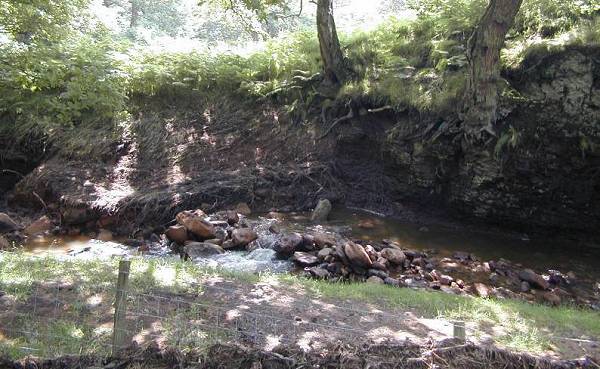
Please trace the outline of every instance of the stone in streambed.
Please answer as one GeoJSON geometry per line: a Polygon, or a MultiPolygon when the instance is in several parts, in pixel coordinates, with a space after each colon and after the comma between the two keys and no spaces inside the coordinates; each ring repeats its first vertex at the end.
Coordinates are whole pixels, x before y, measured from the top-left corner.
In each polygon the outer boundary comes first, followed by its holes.
{"type": "Polygon", "coordinates": [[[474,283],[473,288],[474,286],[475,292],[479,297],[485,298],[489,297],[490,293],[490,291],[488,287],[485,284],[481,283],[474,283]]]}
{"type": "Polygon", "coordinates": [[[529,269],[525,269],[519,272],[519,278],[524,281],[528,282],[532,286],[545,290],[549,288],[549,283],[540,275],[536,274],[533,270],[529,269]]]}
{"type": "Polygon", "coordinates": [[[105,229],[101,229],[98,234],[96,238],[97,239],[101,241],[108,242],[113,240],[113,235],[111,231],[105,229]]]}
{"type": "Polygon", "coordinates": [[[224,249],[219,246],[211,243],[201,242],[193,242],[187,241],[184,247],[184,252],[187,257],[191,259],[200,258],[204,258],[213,255],[220,254],[224,253],[224,249]]]}
{"type": "Polygon", "coordinates": [[[203,239],[210,239],[215,237],[215,226],[205,219],[207,215],[201,210],[198,209],[193,211],[184,211],[177,214],[176,219],[179,224],[184,226],[188,231],[199,237],[203,239]]]}
{"type": "Polygon", "coordinates": [[[388,269],[389,265],[389,264],[388,260],[382,257],[380,257],[373,263],[372,267],[375,269],[377,269],[385,271],[388,269]]]}
{"type": "Polygon", "coordinates": [[[234,229],[232,233],[232,241],[234,246],[245,246],[258,238],[258,234],[249,228],[240,228],[238,229],[234,229]]]}
{"type": "Polygon", "coordinates": [[[369,269],[366,273],[370,276],[376,276],[384,280],[389,277],[388,273],[387,273],[384,271],[376,269],[369,269]]]}
{"type": "Polygon", "coordinates": [[[0,235],[0,250],[6,249],[10,248],[11,244],[4,236],[0,235]]]}
{"type": "Polygon", "coordinates": [[[325,258],[333,253],[333,249],[329,248],[324,248],[319,251],[317,256],[321,259],[325,259],[325,258]]]}
{"type": "Polygon", "coordinates": [[[67,225],[81,225],[96,219],[96,216],[89,211],[85,208],[73,207],[70,207],[63,209],[61,213],[62,217],[62,224],[67,225]]]}
{"type": "Polygon", "coordinates": [[[243,202],[237,204],[234,210],[238,213],[242,215],[247,216],[251,215],[252,211],[251,210],[247,203],[243,202]]]}
{"type": "Polygon", "coordinates": [[[403,284],[400,280],[395,278],[388,277],[384,279],[384,283],[387,285],[390,285],[395,287],[399,287],[403,286],[403,284]]]}
{"type": "Polygon", "coordinates": [[[316,222],[322,221],[326,221],[332,208],[332,206],[329,200],[325,199],[319,201],[317,205],[313,211],[311,217],[311,221],[316,222]]]}
{"type": "Polygon", "coordinates": [[[25,228],[24,233],[29,236],[31,236],[39,234],[44,233],[52,229],[54,226],[53,224],[47,216],[42,216],[27,227],[25,228]]]}
{"type": "Polygon", "coordinates": [[[168,239],[179,244],[182,244],[189,239],[188,238],[187,230],[184,226],[180,225],[173,225],[175,226],[171,226],[166,230],[165,234],[168,239]]]}
{"type": "Polygon", "coordinates": [[[303,234],[302,236],[303,240],[301,246],[302,250],[305,251],[314,251],[315,247],[314,236],[309,234],[303,234]]]}
{"type": "Polygon", "coordinates": [[[311,266],[315,265],[319,263],[319,259],[318,257],[306,252],[301,252],[297,251],[299,252],[295,252],[292,258],[293,261],[302,266],[311,266]]]}
{"type": "Polygon", "coordinates": [[[239,216],[237,212],[233,210],[230,210],[226,212],[227,223],[230,225],[233,225],[239,222],[239,216]]]}
{"type": "Polygon", "coordinates": [[[365,250],[362,246],[353,242],[347,242],[344,246],[344,253],[350,263],[357,267],[362,268],[369,268],[372,266],[372,262],[369,256],[365,250]]]}
{"type": "Polygon", "coordinates": [[[553,292],[549,291],[550,292],[545,292],[542,296],[544,300],[554,306],[557,306],[561,304],[561,297],[557,294],[553,292]]]}
{"type": "Polygon", "coordinates": [[[302,243],[303,239],[301,235],[297,233],[292,233],[284,236],[275,242],[273,248],[277,255],[281,257],[288,257],[292,255],[302,243]]]}
{"type": "Polygon", "coordinates": [[[406,260],[406,256],[403,251],[393,248],[384,248],[380,253],[381,257],[385,258],[386,259],[391,263],[397,265],[403,265],[404,261],[406,260]]]}
{"type": "Polygon", "coordinates": [[[332,236],[324,233],[314,233],[313,236],[313,240],[316,246],[320,248],[322,248],[335,245],[336,242],[335,237],[332,236]]]}
{"type": "Polygon", "coordinates": [[[384,284],[384,280],[381,278],[376,276],[372,276],[368,278],[367,278],[366,282],[368,283],[377,284],[384,284]]]}
{"type": "Polygon", "coordinates": [[[331,274],[328,270],[318,267],[313,267],[308,270],[311,275],[317,278],[324,279],[330,278],[331,274]]]}
{"type": "Polygon", "coordinates": [[[10,232],[16,230],[20,229],[19,228],[18,224],[11,219],[6,213],[0,213],[0,233],[5,233],[10,232]]]}

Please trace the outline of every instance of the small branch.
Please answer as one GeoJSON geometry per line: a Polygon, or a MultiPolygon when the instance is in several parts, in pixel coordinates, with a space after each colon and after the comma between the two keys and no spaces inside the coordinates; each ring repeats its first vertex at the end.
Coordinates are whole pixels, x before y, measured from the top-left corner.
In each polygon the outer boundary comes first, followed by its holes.
{"type": "Polygon", "coordinates": [[[3,169],[2,172],[4,173],[8,173],[15,174],[21,177],[22,179],[26,177],[21,173],[13,170],[7,169],[3,169]]]}
{"type": "Polygon", "coordinates": [[[323,135],[318,138],[319,140],[322,139],[328,135],[336,125],[347,120],[354,118],[354,113],[351,107],[348,113],[348,114],[335,120],[332,124],[326,131],[323,135]]]}
{"type": "Polygon", "coordinates": [[[367,109],[368,113],[377,113],[383,111],[392,109],[393,108],[389,105],[387,105],[382,107],[371,109],[367,109]]]}
{"type": "Polygon", "coordinates": [[[34,196],[35,197],[40,201],[47,213],[48,209],[48,208],[46,204],[40,196],[34,191],[32,191],[32,193],[34,196]]]}

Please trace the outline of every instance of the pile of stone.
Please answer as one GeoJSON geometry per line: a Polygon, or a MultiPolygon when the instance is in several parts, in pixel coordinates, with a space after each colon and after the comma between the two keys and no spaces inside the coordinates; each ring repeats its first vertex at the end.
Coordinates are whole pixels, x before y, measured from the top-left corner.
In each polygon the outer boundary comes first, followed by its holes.
{"type": "Polygon", "coordinates": [[[212,255],[224,253],[227,249],[244,249],[249,251],[257,248],[258,235],[240,215],[249,215],[249,209],[237,207],[237,209],[219,212],[209,216],[200,209],[182,211],[175,216],[177,224],[169,227],[165,232],[167,239],[171,241],[171,247],[190,259],[207,257],[212,255]]]}
{"type": "Polygon", "coordinates": [[[289,233],[280,236],[274,245],[274,249],[279,257],[292,260],[310,277],[333,280],[351,280],[396,286],[433,289],[455,294],[469,294],[484,297],[509,298],[543,301],[552,305],[558,305],[565,301],[591,306],[595,302],[592,296],[584,297],[581,291],[569,289],[575,277],[573,273],[562,274],[557,271],[551,271],[545,276],[505,260],[482,262],[472,254],[457,251],[450,257],[436,257],[433,250],[427,253],[403,248],[397,243],[387,240],[378,243],[344,239],[336,234],[315,233],[309,234],[289,233]],[[461,275],[467,282],[451,275],[461,275]]]}
{"type": "Polygon", "coordinates": [[[404,250],[394,243],[386,243],[374,245],[368,244],[364,245],[347,239],[339,239],[338,235],[319,233],[308,234],[290,233],[281,236],[274,246],[277,255],[282,258],[289,258],[304,269],[307,274],[316,278],[331,279],[341,279],[364,280],[372,283],[387,284],[395,286],[400,286],[404,284],[400,279],[392,277],[392,274],[397,275],[411,269],[414,264],[420,265],[423,261],[424,253],[404,250]]]}

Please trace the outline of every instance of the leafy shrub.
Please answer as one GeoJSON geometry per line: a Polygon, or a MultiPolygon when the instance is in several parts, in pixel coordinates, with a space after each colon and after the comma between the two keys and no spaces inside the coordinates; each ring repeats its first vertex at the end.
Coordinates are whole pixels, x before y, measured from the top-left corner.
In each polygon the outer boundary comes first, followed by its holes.
{"type": "Polygon", "coordinates": [[[546,38],[555,36],[560,33],[567,32],[579,26],[583,20],[592,18],[594,14],[600,13],[600,3],[596,0],[525,0],[522,5],[514,25],[514,33],[527,36],[532,35],[538,35],[546,38]]]}
{"type": "Polygon", "coordinates": [[[35,131],[40,135],[52,134],[56,130],[99,121],[110,121],[124,111],[126,98],[125,91],[126,77],[119,68],[120,62],[114,57],[113,46],[110,42],[86,37],[45,46],[26,45],[17,43],[10,43],[0,46],[1,63],[3,67],[0,73],[0,113],[2,129],[14,131],[16,137],[24,137],[35,131]]]}

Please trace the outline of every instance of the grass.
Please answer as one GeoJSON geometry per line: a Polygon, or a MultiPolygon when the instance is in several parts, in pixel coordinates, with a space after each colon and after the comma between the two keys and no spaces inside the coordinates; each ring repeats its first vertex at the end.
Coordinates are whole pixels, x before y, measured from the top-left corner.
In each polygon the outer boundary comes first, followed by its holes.
{"type": "MultiPolygon", "coordinates": [[[[352,302],[370,305],[392,311],[409,311],[418,317],[454,319],[466,321],[479,330],[488,333],[492,327],[495,331],[494,338],[497,343],[515,350],[539,353],[561,346],[558,336],[596,340],[600,337],[600,313],[569,306],[555,308],[513,300],[485,299],[452,295],[444,293],[361,283],[331,283],[292,275],[252,274],[205,268],[175,259],[148,259],[136,258],[132,264],[129,288],[138,293],[164,292],[196,294],[202,291],[202,282],[216,278],[233,281],[238,285],[251,285],[261,282],[279,282],[272,285],[301,288],[308,296],[325,300],[334,304],[352,302]]],[[[73,283],[76,291],[68,311],[78,319],[57,320],[47,326],[36,324],[39,317],[25,313],[18,323],[23,328],[37,330],[38,335],[32,337],[6,338],[0,333],[0,352],[15,357],[20,352],[16,349],[24,344],[30,347],[42,347],[45,354],[58,354],[57,348],[66,353],[89,352],[103,352],[102,342],[106,343],[111,331],[103,330],[84,318],[89,312],[86,302],[93,296],[101,296],[112,301],[114,284],[117,278],[117,261],[87,261],[75,260],[63,261],[53,258],[32,258],[20,253],[0,253],[0,290],[24,303],[34,293],[36,284],[56,280],[73,283]],[[46,334],[55,342],[39,341],[46,334]]],[[[192,346],[195,342],[191,336],[177,343],[192,346]]],[[[476,338],[479,333],[470,333],[476,338]]]]}

